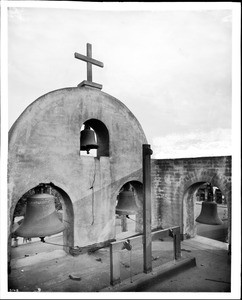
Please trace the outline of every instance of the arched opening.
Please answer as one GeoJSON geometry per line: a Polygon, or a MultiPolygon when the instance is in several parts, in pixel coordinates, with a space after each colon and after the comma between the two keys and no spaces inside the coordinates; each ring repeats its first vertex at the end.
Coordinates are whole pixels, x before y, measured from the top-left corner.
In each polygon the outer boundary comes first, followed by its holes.
{"type": "MultiPolygon", "coordinates": [[[[196,195],[197,200],[195,204],[195,218],[197,229],[197,235],[217,240],[223,242],[228,242],[228,214],[227,203],[226,199],[219,188],[215,186],[208,182],[207,182],[198,188],[196,195]],[[211,212],[215,219],[217,213],[219,221],[220,219],[222,224],[214,225],[203,223],[196,221],[199,216],[201,216],[201,213],[204,214],[202,211],[202,201],[211,201],[217,204],[216,209],[212,210],[211,212]]],[[[207,217],[211,219],[211,216],[207,217]]]]}
{"type": "Polygon", "coordinates": [[[143,184],[138,181],[129,181],[124,184],[119,190],[116,201],[116,221],[115,225],[116,233],[116,239],[120,239],[132,236],[142,232],[143,228],[142,222],[143,218],[142,214],[143,210],[142,206],[143,198],[143,184]]]}
{"type": "Polygon", "coordinates": [[[104,123],[96,119],[89,119],[83,123],[80,133],[80,155],[87,155],[96,157],[105,156],[109,156],[109,133],[107,128],[104,123]],[[86,149],[86,142],[87,140],[87,144],[91,144],[92,145],[90,150],[86,149]],[[86,128],[86,131],[83,130],[86,128]]]}
{"type": "MultiPolygon", "coordinates": [[[[31,189],[20,198],[15,207],[12,220],[11,232],[11,266],[18,264],[25,258],[29,259],[29,263],[32,264],[39,261],[48,260],[48,257],[63,256],[69,253],[70,247],[73,247],[74,241],[74,216],[72,204],[70,197],[60,188],[51,183],[42,183],[31,189]],[[43,220],[49,226],[45,226],[52,228],[53,223],[50,222],[57,216],[58,220],[63,227],[62,231],[54,230],[48,232],[47,236],[41,239],[33,234],[34,237],[26,237],[16,233],[26,218],[29,219],[30,208],[27,209],[28,213],[26,215],[26,207],[28,207],[28,199],[33,198],[33,196],[39,196],[38,202],[41,202],[41,200],[45,201],[46,194],[52,196],[49,200],[54,201],[53,212],[52,211],[52,207],[43,205],[40,210],[38,207],[32,209],[33,215],[31,215],[33,227],[38,228],[43,220]],[[40,212],[36,215],[36,211],[40,212]],[[35,215],[36,217],[36,224],[35,221],[35,215]]],[[[26,260],[23,264],[29,264],[26,260]]]]}
{"type": "Polygon", "coordinates": [[[223,242],[228,242],[228,213],[227,202],[225,197],[219,187],[213,185],[209,182],[198,182],[191,185],[186,191],[184,195],[183,202],[183,236],[186,238],[195,237],[196,235],[216,240],[223,242]],[[203,203],[207,202],[206,203],[210,202],[217,203],[211,207],[208,205],[206,211],[203,207],[203,203]],[[221,224],[212,225],[215,219],[221,221],[221,224]],[[205,215],[205,221],[197,221],[202,214],[203,218],[205,215]]]}

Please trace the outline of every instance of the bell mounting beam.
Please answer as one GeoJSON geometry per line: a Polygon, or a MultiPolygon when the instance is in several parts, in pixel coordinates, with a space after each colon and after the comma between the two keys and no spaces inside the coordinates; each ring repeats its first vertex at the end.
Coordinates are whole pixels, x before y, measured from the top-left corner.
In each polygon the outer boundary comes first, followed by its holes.
{"type": "Polygon", "coordinates": [[[86,86],[90,86],[95,88],[102,89],[102,85],[99,84],[92,81],[92,65],[95,65],[99,67],[104,67],[104,65],[102,62],[92,58],[92,45],[89,43],[88,42],[86,46],[87,54],[86,56],[78,53],[76,52],[74,53],[74,57],[81,60],[86,62],[87,64],[87,80],[82,81],[78,86],[79,87],[86,86]]]}

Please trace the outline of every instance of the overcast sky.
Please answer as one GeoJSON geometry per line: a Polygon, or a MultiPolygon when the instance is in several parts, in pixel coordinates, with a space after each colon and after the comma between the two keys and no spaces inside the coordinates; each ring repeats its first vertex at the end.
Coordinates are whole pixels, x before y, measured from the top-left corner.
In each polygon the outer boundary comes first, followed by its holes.
{"type": "Polygon", "coordinates": [[[232,53],[232,11],[228,9],[217,9],[185,10],[172,10],[150,9],[147,2],[147,10],[93,10],[79,9],[73,4],[72,9],[50,8],[26,8],[10,7],[8,17],[8,78],[9,82],[8,115],[9,128],[28,105],[42,95],[56,89],[75,86],[86,78],[86,63],[74,58],[74,51],[86,55],[86,43],[92,43],[93,58],[104,62],[104,68],[93,66],[93,81],[103,85],[103,91],[117,98],[125,104],[138,119],[154,152],[153,158],[170,158],[223,155],[231,155],[232,85],[231,69],[232,53]]]}

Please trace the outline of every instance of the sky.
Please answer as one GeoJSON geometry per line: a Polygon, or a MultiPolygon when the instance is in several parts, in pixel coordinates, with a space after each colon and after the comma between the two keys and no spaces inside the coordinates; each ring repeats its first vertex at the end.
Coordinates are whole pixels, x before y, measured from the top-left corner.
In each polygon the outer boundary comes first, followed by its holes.
{"type": "Polygon", "coordinates": [[[232,9],[219,7],[198,9],[165,9],[161,6],[155,9],[147,3],[143,9],[135,8],[129,9],[128,5],[121,9],[112,9],[103,7],[92,9],[79,7],[74,4],[62,9],[57,3],[56,8],[44,7],[10,7],[8,13],[8,130],[29,104],[45,93],[65,87],[75,87],[86,78],[86,63],[74,58],[74,51],[86,55],[86,43],[91,43],[93,58],[103,62],[104,68],[93,66],[93,81],[103,85],[102,91],[114,96],[126,105],[138,119],[153,150],[153,158],[171,158],[232,155],[232,9]]]}

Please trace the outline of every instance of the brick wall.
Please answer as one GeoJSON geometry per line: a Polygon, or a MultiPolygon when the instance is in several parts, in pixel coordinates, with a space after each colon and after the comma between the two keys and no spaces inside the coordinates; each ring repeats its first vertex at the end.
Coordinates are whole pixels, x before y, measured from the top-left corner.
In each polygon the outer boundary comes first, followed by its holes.
{"type": "Polygon", "coordinates": [[[229,226],[230,231],[231,199],[231,156],[223,156],[221,157],[205,157],[193,158],[171,159],[152,159],[151,164],[152,192],[152,228],[166,228],[173,225],[177,225],[181,226],[181,230],[184,234],[184,224],[186,220],[191,214],[191,204],[185,205],[186,202],[190,201],[193,193],[202,183],[209,182],[220,189],[228,202],[229,226]]]}

